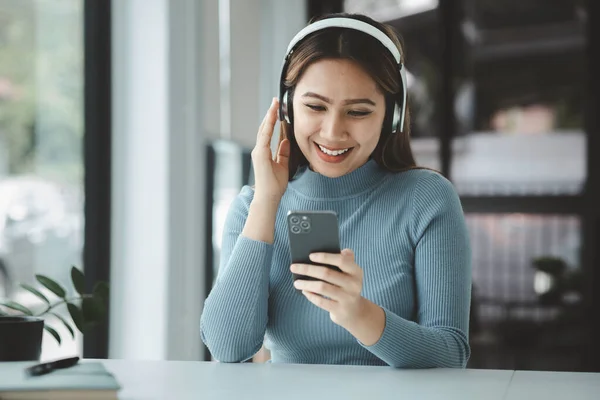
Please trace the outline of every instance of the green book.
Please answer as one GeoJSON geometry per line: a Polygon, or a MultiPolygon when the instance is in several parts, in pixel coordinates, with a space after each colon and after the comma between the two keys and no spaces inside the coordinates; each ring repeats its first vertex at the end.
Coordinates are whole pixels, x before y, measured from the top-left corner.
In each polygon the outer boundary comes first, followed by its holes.
{"type": "Polygon", "coordinates": [[[101,362],[84,360],[72,367],[64,369],[58,369],[44,375],[28,377],[25,373],[25,368],[36,364],[31,362],[0,362],[0,400],[45,399],[49,400],[58,399],[88,399],[92,400],[117,399],[117,394],[121,387],[113,375],[104,366],[101,362]]]}

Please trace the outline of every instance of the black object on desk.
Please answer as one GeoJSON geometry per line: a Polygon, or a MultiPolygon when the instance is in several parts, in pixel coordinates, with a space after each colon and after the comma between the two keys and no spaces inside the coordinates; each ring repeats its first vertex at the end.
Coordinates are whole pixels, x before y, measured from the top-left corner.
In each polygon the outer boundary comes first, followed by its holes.
{"type": "Polygon", "coordinates": [[[30,361],[39,362],[41,353],[44,320],[38,317],[26,316],[4,316],[0,315],[0,362],[13,361],[30,361]]]}
{"type": "Polygon", "coordinates": [[[80,358],[76,356],[77,357],[72,357],[49,362],[37,364],[33,366],[29,367],[25,369],[25,373],[29,376],[38,376],[46,374],[53,371],[57,369],[62,369],[71,367],[77,364],[80,358]]]}

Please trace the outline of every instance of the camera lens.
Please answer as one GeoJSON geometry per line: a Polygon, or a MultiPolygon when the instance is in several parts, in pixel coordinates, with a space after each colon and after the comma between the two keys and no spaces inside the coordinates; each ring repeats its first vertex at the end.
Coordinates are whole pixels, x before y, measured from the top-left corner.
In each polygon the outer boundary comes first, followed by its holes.
{"type": "Polygon", "coordinates": [[[293,225],[292,227],[291,225],[291,232],[295,234],[297,234],[301,232],[301,230],[297,225],[293,225]]]}
{"type": "Polygon", "coordinates": [[[298,217],[294,216],[293,215],[290,219],[290,222],[293,224],[298,224],[300,221],[298,217]]]}
{"type": "Polygon", "coordinates": [[[306,230],[310,229],[310,223],[306,221],[302,221],[300,224],[301,228],[306,230]]]}

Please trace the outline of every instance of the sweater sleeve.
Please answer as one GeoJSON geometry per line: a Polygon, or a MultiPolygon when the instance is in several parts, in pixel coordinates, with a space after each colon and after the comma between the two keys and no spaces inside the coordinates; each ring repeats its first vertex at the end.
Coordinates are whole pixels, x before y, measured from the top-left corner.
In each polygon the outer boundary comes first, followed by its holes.
{"type": "Polygon", "coordinates": [[[249,206],[253,196],[253,190],[245,186],[230,206],[224,226],[219,270],[215,283],[204,304],[201,320],[201,338],[215,359],[222,362],[242,362],[251,358],[262,347],[268,318],[269,275],[274,245],[240,236],[248,215],[249,206]]]}
{"type": "Polygon", "coordinates": [[[460,200],[451,183],[438,173],[428,173],[426,177],[421,179],[416,185],[412,205],[412,240],[415,245],[414,271],[415,275],[417,310],[416,321],[409,321],[384,308],[385,316],[385,329],[378,342],[371,346],[363,346],[393,367],[412,368],[465,368],[470,355],[468,335],[471,289],[471,250],[468,232],[460,200]]]}

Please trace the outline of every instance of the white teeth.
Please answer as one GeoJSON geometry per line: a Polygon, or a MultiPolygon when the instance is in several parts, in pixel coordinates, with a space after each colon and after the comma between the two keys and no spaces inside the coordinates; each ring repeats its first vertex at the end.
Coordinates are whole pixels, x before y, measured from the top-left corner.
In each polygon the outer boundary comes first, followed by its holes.
{"type": "Polygon", "coordinates": [[[330,150],[320,145],[318,145],[321,151],[329,155],[336,156],[344,153],[348,151],[349,149],[350,148],[339,150],[330,150]]]}

